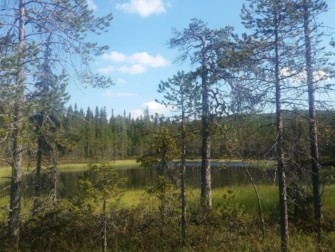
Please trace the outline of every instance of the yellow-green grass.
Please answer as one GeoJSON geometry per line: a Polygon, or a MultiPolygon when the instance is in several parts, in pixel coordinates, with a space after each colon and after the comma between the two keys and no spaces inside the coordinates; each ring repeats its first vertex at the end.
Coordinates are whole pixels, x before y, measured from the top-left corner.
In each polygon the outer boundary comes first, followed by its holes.
{"type": "MultiPolygon", "coordinates": [[[[242,210],[252,216],[258,216],[259,212],[257,197],[253,188],[251,185],[243,185],[241,186],[234,186],[227,188],[217,188],[212,190],[212,201],[213,209],[225,208],[229,204],[231,208],[242,210]]],[[[269,185],[258,185],[257,189],[261,203],[264,214],[270,214],[273,209],[277,207],[278,203],[278,191],[277,187],[269,185]]],[[[195,207],[199,204],[200,196],[200,189],[192,189],[187,191],[188,204],[192,207],[191,208],[195,207]]]]}
{"type": "Polygon", "coordinates": [[[11,169],[8,165],[7,167],[0,167],[0,178],[9,177],[11,174],[11,169]]]}
{"type": "MultiPolygon", "coordinates": [[[[258,216],[259,214],[258,201],[253,187],[248,185],[244,185],[242,186],[234,186],[227,188],[217,188],[212,190],[212,199],[213,209],[222,208],[228,204],[233,208],[242,210],[251,216],[258,216]]],[[[271,215],[278,207],[278,202],[279,196],[277,187],[270,185],[258,185],[257,188],[261,203],[264,215],[271,215]]],[[[124,192],[120,199],[120,206],[125,208],[137,206],[147,199],[147,194],[145,193],[145,189],[131,189],[124,192]]],[[[328,185],[324,187],[323,202],[323,208],[325,215],[335,220],[335,185],[328,185]]],[[[187,189],[187,197],[189,208],[195,208],[199,205],[200,195],[200,189],[187,189]]]]}
{"type": "MultiPolygon", "coordinates": [[[[58,171],[63,172],[76,172],[88,170],[89,166],[89,164],[83,164],[77,163],[79,164],[60,164],[58,167],[58,171]]],[[[139,163],[136,162],[136,160],[118,160],[114,162],[112,161],[108,163],[116,169],[122,169],[132,167],[139,167],[139,163]]],[[[0,178],[10,177],[11,175],[11,167],[7,166],[2,166],[4,167],[0,167],[0,178]]],[[[34,169],[24,169],[24,173],[28,173],[32,171],[34,169]]]]}
{"type": "Polygon", "coordinates": [[[325,214],[325,217],[327,217],[334,220],[335,222],[335,185],[333,184],[334,185],[329,185],[325,186],[322,197],[323,202],[322,203],[323,210],[325,214]]]}
{"type": "MultiPolygon", "coordinates": [[[[243,211],[251,216],[257,217],[259,214],[257,199],[252,186],[246,186],[234,186],[227,188],[217,188],[212,190],[212,196],[213,210],[224,209],[229,204],[230,207],[243,211]]],[[[158,201],[153,197],[149,197],[144,188],[140,189],[131,189],[123,191],[117,203],[118,208],[131,209],[142,206],[140,204],[151,204],[151,208],[158,207],[158,201]]],[[[278,189],[276,186],[266,185],[260,185],[257,187],[263,210],[265,216],[269,216],[272,212],[278,208],[278,189]]],[[[329,185],[324,187],[323,200],[323,210],[326,217],[335,220],[335,200],[334,196],[335,192],[335,185],[329,185]]],[[[188,208],[192,209],[198,208],[200,197],[200,189],[187,189],[187,200],[188,208]]],[[[9,196],[0,197],[0,219],[4,220],[8,213],[9,196]]],[[[22,202],[22,213],[27,214],[31,208],[32,204],[32,199],[23,197],[22,202]]],[[[100,208],[97,203],[97,211],[100,208]]]]}
{"type": "Polygon", "coordinates": [[[127,190],[123,192],[118,203],[121,208],[133,208],[139,206],[147,196],[146,191],[145,189],[130,189],[132,190],[127,190]]]}
{"type": "MultiPolygon", "coordinates": [[[[136,162],[136,160],[117,160],[114,162],[113,160],[107,163],[116,169],[123,169],[131,167],[133,168],[135,167],[139,167],[139,163],[136,162]]],[[[63,172],[67,172],[84,171],[89,169],[89,163],[87,164],[63,164],[59,165],[59,171],[63,172]]]]}
{"type": "MultiPolygon", "coordinates": [[[[88,167],[89,163],[66,163],[62,162],[60,163],[62,164],[58,165],[59,171],[64,172],[69,172],[84,171],[88,169],[88,167]]],[[[135,167],[139,167],[140,164],[134,159],[129,159],[131,160],[123,160],[109,161],[108,164],[112,166],[116,169],[123,169],[131,167],[133,168],[135,167]]],[[[256,166],[265,167],[271,167],[272,164],[273,166],[273,162],[269,161],[259,160],[249,160],[246,162],[249,162],[256,165],[256,166]]],[[[11,170],[12,169],[8,166],[4,166],[6,167],[0,167],[0,178],[2,177],[6,177],[10,176],[11,170]]],[[[219,159],[215,160],[211,160],[214,162],[242,162],[242,160],[234,159],[219,159]]],[[[32,171],[32,169],[27,170],[27,169],[23,170],[26,172],[32,171]]],[[[197,161],[201,161],[199,160],[187,160],[191,162],[197,161]]],[[[174,160],[177,161],[179,160],[174,160]]]]}

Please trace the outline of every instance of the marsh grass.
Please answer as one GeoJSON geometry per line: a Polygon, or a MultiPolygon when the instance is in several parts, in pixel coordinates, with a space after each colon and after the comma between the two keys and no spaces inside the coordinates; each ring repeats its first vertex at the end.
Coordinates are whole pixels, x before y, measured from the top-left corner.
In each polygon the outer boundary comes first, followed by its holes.
{"type": "Polygon", "coordinates": [[[0,167],[0,178],[1,180],[5,178],[7,178],[11,176],[11,168],[6,166],[7,167],[0,167]]]}
{"type": "MultiPolygon", "coordinates": [[[[68,163],[61,162],[58,166],[58,171],[61,172],[77,172],[84,171],[88,170],[90,162],[84,163],[73,163],[68,161],[70,160],[67,160],[68,163]]],[[[140,168],[140,164],[133,159],[129,160],[122,160],[110,161],[107,163],[116,169],[116,170],[132,168],[140,168]]],[[[253,164],[258,167],[266,167],[263,169],[269,169],[272,167],[273,163],[271,162],[267,162],[263,160],[251,160],[247,162],[249,162],[253,164]]],[[[11,168],[8,166],[2,166],[4,167],[0,167],[0,178],[5,177],[9,177],[11,173],[11,168]]],[[[218,162],[242,162],[241,160],[235,159],[237,160],[227,159],[219,159],[213,161],[218,162]]],[[[32,167],[29,169],[24,169],[24,172],[28,173],[33,171],[32,167]]],[[[198,160],[187,160],[191,162],[193,162],[198,160]]],[[[174,161],[178,161],[180,160],[176,160],[174,161]]]]}
{"type": "MultiPolygon", "coordinates": [[[[108,162],[108,164],[117,170],[119,169],[123,169],[134,168],[139,167],[139,163],[136,162],[136,160],[118,160],[114,162],[112,161],[108,162]]],[[[63,164],[59,165],[59,171],[62,172],[74,172],[85,171],[89,169],[89,164],[63,164]]]]}
{"type": "MultiPolygon", "coordinates": [[[[186,244],[182,245],[180,241],[180,199],[176,198],[175,209],[168,214],[163,236],[159,231],[159,211],[160,203],[156,196],[148,195],[146,188],[124,190],[117,199],[109,198],[108,203],[110,224],[108,242],[111,251],[257,251],[280,251],[280,227],[278,223],[278,190],[276,186],[262,184],[257,186],[265,216],[266,228],[266,237],[262,239],[256,195],[251,185],[234,186],[212,189],[213,209],[211,215],[206,222],[199,218],[199,211],[200,189],[187,188],[187,207],[188,224],[186,244]]],[[[27,196],[22,198],[22,225],[24,229],[22,240],[22,251],[50,251],[99,251],[99,234],[100,230],[99,223],[102,206],[101,202],[96,202],[91,199],[84,199],[80,204],[74,199],[61,199],[56,207],[45,208],[34,217],[31,213],[33,199],[27,196]]],[[[297,226],[295,222],[290,222],[290,251],[304,252],[321,251],[333,251],[335,244],[335,185],[325,185],[323,195],[323,206],[324,216],[326,221],[321,243],[318,246],[316,233],[309,230],[304,230],[304,226],[297,226]]],[[[4,232],[8,213],[8,207],[9,197],[4,195],[0,199],[0,233],[4,232]]],[[[88,166],[81,164],[73,164],[69,165],[60,165],[61,172],[82,171],[88,166]]],[[[138,165],[134,160],[125,160],[110,164],[117,169],[124,169],[138,165]]],[[[0,176],[7,176],[10,172],[10,168],[0,168],[0,176]]],[[[48,199],[46,196],[43,200],[47,206],[48,199]]],[[[176,189],[175,193],[179,194],[179,189],[176,189]]]]}
{"type": "MultiPolygon", "coordinates": [[[[180,227],[179,218],[181,212],[177,209],[169,214],[163,237],[159,231],[159,201],[155,197],[148,195],[145,188],[139,189],[125,190],[118,200],[110,199],[109,203],[111,227],[109,233],[109,238],[110,249],[117,251],[267,251],[280,251],[280,228],[277,221],[273,219],[273,211],[277,209],[278,197],[277,188],[269,185],[259,185],[258,189],[262,202],[267,225],[265,239],[261,238],[261,232],[258,219],[258,206],[252,186],[235,186],[227,188],[221,188],[213,190],[213,212],[206,222],[199,221],[197,213],[200,192],[197,188],[187,190],[188,206],[188,224],[186,244],[181,245],[179,237],[180,227]]],[[[30,212],[33,202],[31,198],[24,198],[22,204],[23,225],[25,229],[22,239],[22,249],[28,251],[33,246],[44,251],[99,251],[99,222],[102,204],[88,200],[85,204],[90,204],[92,208],[77,206],[67,200],[61,200],[55,209],[50,208],[45,212],[33,217],[30,212]]],[[[290,251],[304,252],[321,251],[332,251],[335,244],[335,229],[324,230],[322,241],[318,247],[316,234],[296,227],[291,222],[290,227],[290,251]]],[[[325,186],[324,201],[325,216],[332,217],[331,221],[335,222],[334,211],[334,201],[335,185],[325,186]]],[[[4,226],[7,212],[1,211],[1,225],[4,226]]],[[[7,198],[0,198],[0,205],[6,204],[7,198]]]]}

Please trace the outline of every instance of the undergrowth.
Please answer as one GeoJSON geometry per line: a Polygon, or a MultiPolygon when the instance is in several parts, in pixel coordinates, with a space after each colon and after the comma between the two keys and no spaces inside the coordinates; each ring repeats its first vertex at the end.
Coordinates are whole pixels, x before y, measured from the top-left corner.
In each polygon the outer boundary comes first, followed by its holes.
{"type": "MultiPolygon", "coordinates": [[[[199,190],[188,190],[188,218],[186,239],[181,241],[180,218],[180,201],[178,193],[171,193],[169,197],[162,198],[153,188],[146,190],[126,190],[118,200],[109,200],[107,215],[108,251],[280,251],[280,227],[278,223],[279,215],[277,208],[277,190],[270,186],[259,187],[265,216],[266,232],[263,240],[255,197],[250,187],[236,187],[213,190],[213,208],[210,214],[204,218],[199,210],[198,200],[199,190]],[[165,211],[161,211],[163,204],[165,211]]],[[[101,237],[101,212],[98,206],[89,200],[83,200],[75,197],[68,200],[60,200],[55,207],[45,198],[44,206],[38,213],[32,214],[25,210],[22,220],[22,230],[20,240],[20,251],[100,251],[101,237]]],[[[290,220],[290,251],[333,251],[335,244],[335,223],[333,203],[334,199],[330,194],[325,196],[324,217],[322,239],[318,244],[315,231],[311,228],[313,221],[299,222],[292,218],[290,220]]],[[[11,251],[7,244],[5,232],[6,228],[6,219],[2,218],[0,224],[0,251],[11,251]]],[[[23,207],[30,209],[31,205],[27,199],[23,207]]],[[[328,191],[334,192],[334,187],[331,187],[328,191]]]]}

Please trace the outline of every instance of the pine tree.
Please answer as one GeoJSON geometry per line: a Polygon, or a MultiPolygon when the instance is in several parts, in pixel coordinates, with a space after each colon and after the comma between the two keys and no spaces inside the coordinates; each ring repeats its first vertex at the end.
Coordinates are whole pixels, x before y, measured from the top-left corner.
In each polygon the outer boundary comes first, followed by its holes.
{"type": "MultiPolygon", "coordinates": [[[[56,156],[57,150],[62,146],[60,139],[63,138],[56,135],[60,132],[60,121],[58,117],[69,97],[65,91],[67,83],[66,75],[63,73],[59,76],[54,75],[52,71],[49,59],[50,53],[50,44],[46,42],[46,46],[44,56],[44,60],[37,75],[36,90],[32,96],[32,102],[35,103],[35,114],[29,119],[33,125],[37,140],[36,139],[37,145],[35,181],[34,187],[35,191],[34,210],[36,211],[40,204],[39,198],[41,193],[41,180],[42,158],[43,154],[48,156],[49,161],[51,161],[53,186],[53,201],[56,201],[56,156]]],[[[52,34],[50,34],[48,41],[50,40],[52,34]]]]}
{"type": "MultiPolygon", "coordinates": [[[[315,96],[317,91],[317,86],[322,86],[321,83],[331,76],[333,71],[329,61],[329,56],[334,54],[329,53],[321,44],[322,38],[327,37],[321,30],[322,25],[318,19],[322,13],[328,12],[328,7],[326,1],[320,0],[315,1],[305,0],[295,1],[295,3],[292,14],[293,20],[298,21],[298,27],[303,31],[302,48],[304,48],[302,53],[304,60],[305,70],[308,99],[309,137],[310,145],[311,167],[313,193],[314,209],[314,215],[318,228],[318,236],[320,241],[321,233],[322,204],[320,184],[320,162],[319,158],[318,133],[316,110],[316,100],[315,96]]],[[[325,86],[326,93],[329,90],[330,86],[325,86]]]]}
{"type": "Polygon", "coordinates": [[[210,89],[211,85],[210,80],[210,65],[213,60],[213,50],[212,48],[216,46],[215,43],[221,38],[219,33],[213,30],[209,29],[203,21],[194,18],[189,25],[189,27],[180,32],[173,30],[173,36],[170,40],[169,44],[171,48],[177,48],[180,52],[179,59],[183,61],[187,60],[189,58],[192,64],[199,64],[200,66],[197,73],[201,79],[201,106],[202,128],[202,151],[201,158],[202,156],[201,173],[201,203],[205,216],[211,209],[212,204],[211,199],[211,189],[210,156],[211,141],[210,136],[210,89]]]}
{"type": "Polygon", "coordinates": [[[161,81],[159,85],[158,92],[164,94],[164,100],[158,102],[171,107],[179,113],[180,113],[181,127],[180,131],[181,133],[181,162],[180,169],[181,191],[181,198],[182,202],[181,207],[182,211],[181,222],[181,229],[182,239],[185,243],[186,235],[186,224],[187,222],[186,215],[186,150],[187,146],[186,141],[186,123],[189,118],[195,113],[197,104],[200,96],[199,89],[192,81],[191,77],[183,72],[179,72],[171,78],[168,79],[168,81],[161,81]]]}
{"type": "Polygon", "coordinates": [[[244,26],[253,31],[253,39],[260,42],[255,49],[256,61],[258,61],[261,70],[256,74],[257,78],[261,78],[265,84],[270,86],[266,88],[270,94],[274,91],[275,95],[277,133],[276,138],[276,149],[279,193],[280,211],[281,237],[281,245],[282,251],[287,251],[289,239],[286,182],[285,152],[284,147],[283,109],[282,105],[283,99],[283,77],[280,72],[289,66],[288,62],[290,62],[289,54],[293,53],[291,48],[287,46],[286,39],[292,38],[291,27],[288,9],[288,1],[285,2],[277,0],[265,1],[248,0],[249,6],[244,5],[241,14],[244,26]]]}
{"type": "Polygon", "coordinates": [[[10,200],[10,207],[8,227],[8,236],[14,249],[18,249],[19,243],[20,225],[20,210],[22,165],[25,115],[24,111],[26,107],[26,90],[31,90],[27,86],[31,75],[28,73],[33,73],[43,57],[39,57],[43,50],[39,50],[48,40],[50,32],[53,32],[52,38],[49,42],[53,49],[52,53],[49,58],[49,61],[61,63],[72,68],[78,75],[79,79],[83,80],[85,84],[91,84],[97,86],[110,84],[110,80],[105,78],[90,71],[89,64],[92,56],[100,55],[107,48],[104,46],[99,46],[95,43],[91,43],[85,42],[85,37],[87,33],[91,32],[99,34],[107,29],[112,18],[111,14],[100,18],[93,17],[93,12],[89,10],[85,0],[64,0],[56,1],[48,0],[43,2],[35,0],[30,1],[20,0],[18,1],[6,1],[1,4],[0,13],[0,17],[3,22],[3,32],[10,41],[6,46],[11,46],[12,55],[15,55],[15,66],[7,69],[14,77],[8,84],[14,87],[12,95],[13,99],[12,126],[11,134],[12,144],[12,180],[10,200]],[[68,60],[76,55],[81,64],[71,64],[72,60],[68,60]]]}

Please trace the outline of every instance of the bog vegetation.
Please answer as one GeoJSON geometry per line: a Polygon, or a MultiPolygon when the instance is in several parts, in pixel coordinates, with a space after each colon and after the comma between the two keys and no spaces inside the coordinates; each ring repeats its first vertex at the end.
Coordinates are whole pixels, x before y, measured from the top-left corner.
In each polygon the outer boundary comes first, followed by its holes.
{"type": "Polygon", "coordinates": [[[142,117],[134,118],[129,114],[117,115],[102,108],[64,107],[69,98],[66,92],[69,72],[79,73],[76,79],[87,85],[102,87],[112,84],[111,80],[89,70],[89,63],[108,48],[85,40],[88,33],[99,33],[107,31],[113,16],[95,17],[84,0],[30,1],[19,0],[0,3],[0,94],[1,180],[10,180],[10,185],[1,189],[0,208],[0,251],[268,251],[332,251],[335,246],[335,170],[335,115],[333,97],[334,64],[333,41],[318,19],[328,10],[324,0],[272,0],[266,1],[246,0],[241,12],[242,23],[247,30],[247,34],[236,34],[232,26],[211,30],[203,20],[193,19],[183,31],[173,30],[168,46],[179,50],[179,60],[192,64],[192,72],[181,71],[156,85],[165,99],[158,101],[174,110],[177,116],[172,118],[157,114],[152,116],[147,108],[142,117]],[[212,162],[216,160],[237,160],[251,182],[247,185],[234,185],[212,189],[212,162]],[[161,175],[153,186],[134,189],[125,188],[126,179],[118,173],[119,160],[137,160],[140,169],[159,169],[161,175]],[[66,199],[59,194],[57,178],[61,163],[74,170],[85,164],[89,164],[80,181],[80,190],[66,199]],[[265,183],[251,175],[254,163],[261,163],[264,172],[273,174],[273,184],[265,183]],[[194,164],[199,164],[200,179],[196,188],[187,185],[187,169],[194,164]],[[34,179],[23,188],[22,177],[28,172],[34,179]],[[69,58],[75,58],[80,64],[71,64],[69,58]]]}

